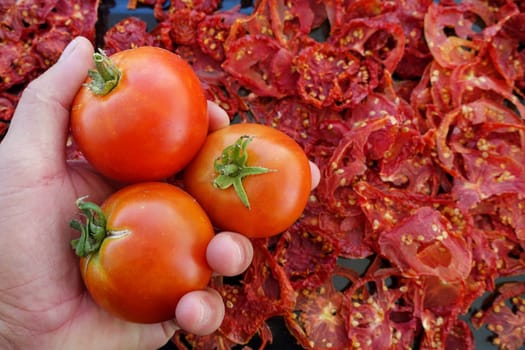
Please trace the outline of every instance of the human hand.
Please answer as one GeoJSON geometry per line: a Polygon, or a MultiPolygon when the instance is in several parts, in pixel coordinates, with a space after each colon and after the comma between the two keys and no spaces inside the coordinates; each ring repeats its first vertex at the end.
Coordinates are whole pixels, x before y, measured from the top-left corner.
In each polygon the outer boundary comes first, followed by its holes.
{"type": "MultiPolygon", "coordinates": [[[[191,292],[183,297],[174,311],[177,320],[148,325],[131,323],[115,318],[94,304],[86,290],[80,277],[78,260],[68,242],[78,234],[69,228],[69,220],[77,214],[76,199],[87,194],[93,202],[102,202],[114,189],[83,162],[70,162],[66,160],[65,150],[70,106],[74,96],[84,80],[92,61],[93,47],[85,38],[78,38],[67,47],[58,63],[28,86],[20,101],[8,133],[0,145],[0,273],[0,348],[5,349],[156,349],[167,342],[178,326],[197,334],[211,333],[221,324],[224,314],[224,305],[221,296],[213,290],[191,292]]],[[[216,235],[208,247],[208,262],[215,272],[222,275],[235,275],[240,273],[251,263],[252,247],[248,239],[236,233],[223,232],[216,235]]],[[[226,126],[229,122],[226,113],[213,104],[209,104],[210,130],[226,126]]]]}

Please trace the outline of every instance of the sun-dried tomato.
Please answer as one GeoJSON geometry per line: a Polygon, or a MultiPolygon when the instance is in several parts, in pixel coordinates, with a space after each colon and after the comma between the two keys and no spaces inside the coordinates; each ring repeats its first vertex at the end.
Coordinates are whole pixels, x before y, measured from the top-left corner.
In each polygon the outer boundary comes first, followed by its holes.
{"type": "Polygon", "coordinates": [[[435,60],[442,66],[448,68],[452,68],[458,65],[469,63],[475,60],[481,48],[481,41],[480,34],[475,31],[475,21],[479,18],[477,13],[471,11],[477,10],[470,4],[461,4],[446,7],[440,4],[433,3],[428,9],[425,19],[424,27],[425,29],[425,37],[429,48],[435,60]]]}
{"type": "Polygon", "coordinates": [[[236,343],[228,339],[219,333],[217,332],[207,336],[197,336],[193,334],[186,332],[182,330],[177,330],[172,339],[172,340],[178,350],[190,350],[194,349],[205,350],[230,350],[235,349],[236,343]]]}
{"type": "Polygon", "coordinates": [[[2,53],[0,56],[0,90],[5,91],[18,84],[22,84],[28,80],[37,73],[37,69],[42,65],[36,56],[31,55],[31,48],[20,42],[18,43],[0,43],[0,49],[2,53]]]}
{"type": "Polygon", "coordinates": [[[297,47],[302,38],[309,35],[311,31],[319,27],[324,22],[327,17],[327,13],[324,4],[314,1],[298,1],[294,0],[290,1],[276,0],[262,0],[257,2],[252,14],[234,23],[230,32],[229,40],[234,41],[246,35],[265,35],[276,41],[280,45],[294,51],[291,47],[297,47]]]}
{"type": "Polygon", "coordinates": [[[198,25],[207,15],[203,12],[186,8],[179,9],[169,12],[166,22],[170,24],[170,29],[169,33],[174,43],[181,45],[194,45],[197,41],[198,25]]]}
{"type": "Polygon", "coordinates": [[[453,98],[454,107],[458,107],[462,105],[482,98],[486,98],[499,105],[508,106],[516,110],[519,115],[525,115],[525,106],[514,93],[513,87],[506,84],[492,64],[490,64],[488,59],[484,59],[479,62],[463,65],[455,69],[451,73],[451,81],[454,87],[453,98]]]}
{"type": "Polygon", "coordinates": [[[425,14],[432,1],[430,0],[423,0],[421,1],[409,1],[404,3],[403,6],[398,6],[395,12],[396,21],[401,24],[405,35],[405,48],[400,61],[395,72],[402,82],[406,79],[420,79],[427,65],[432,61],[432,57],[430,53],[426,42],[424,39],[424,33],[423,26],[425,14]]]}
{"type": "Polygon", "coordinates": [[[373,59],[354,55],[349,51],[344,51],[326,43],[315,43],[300,50],[294,62],[294,66],[300,76],[297,83],[299,94],[304,100],[318,108],[329,107],[340,110],[353,107],[363,100],[372,90],[378,86],[380,79],[380,67],[373,59]],[[317,72],[324,72],[318,75],[317,72]]]}
{"type": "Polygon", "coordinates": [[[251,98],[247,101],[251,114],[252,119],[256,122],[274,127],[284,132],[297,141],[313,159],[322,156],[316,148],[322,146],[318,143],[328,143],[332,146],[337,145],[340,135],[334,135],[330,136],[330,131],[325,131],[317,127],[326,122],[341,120],[340,114],[330,109],[323,109],[317,108],[307,103],[296,97],[277,99],[251,98]]]}
{"type": "Polygon", "coordinates": [[[475,347],[472,333],[468,324],[463,320],[455,317],[449,318],[444,318],[427,312],[422,321],[426,329],[420,345],[420,349],[458,349],[473,350],[475,347]]]}
{"type": "Polygon", "coordinates": [[[480,201],[494,195],[506,193],[525,191],[525,175],[522,168],[522,160],[525,155],[524,150],[525,145],[520,141],[525,134],[524,126],[520,124],[519,117],[511,110],[505,107],[486,100],[479,100],[472,103],[464,105],[446,114],[437,130],[436,138],[440,161],[454,178],[454,186],[451,191],[460,199],[459,204],[461,208],[470,208],[480,201]]]}
{"type": "Polygon", "coordinates": [[[382,268],[383,263],[380,257],[372,260],[363,276],[352,283],[344,293],[346,300],[345,306],[348,310],[347,323],[347,333],[353,347],[365,349],[401,349],[412,348],[415,338],[420,327],[412,303],[414,290],[408,287],[408,283],[400,276],[398,269],[382,268]]]}
{"type": "Polygon", "coordinates": [[[289,312],[293,309],[295,302],[294,292],[284,270],[271,255],[267,248],[260,243],[254,241],[254,259],[249,269],[245,272],[241,285],[225,283],[215,286],[222,295],[226,306],[226,313],[225,318],[218,331],[226,337],[239,344],[247,343],[261,328],[265,326],[265,321],[274,316],[282,316],[289,312]]]}
{"type": "Polygon", "coordinates": [[[293,0],[289,1],[281,0],[267,0],[268,9],[271,19],[272,34],[276,37],[281,44],[285,45],[294,40],[300,36],[309,35],[313,30],[321,25],[327,17],[325,9],[321,3],[314,0],[305,1],[303,0],[293,0]]]}
{"type": "Polygon", "coordinates": [[[117,23],[106,32],[104,39],[105,44],[104,49],[108,55],[127,49],[144,46],[154,45],[155,39],[147,30],[147,23],[139,18],[137,17],[127,17],[117,23]]]}
{"type": "Polygon", "coordinates": [[[525,282],[511,282],[502,284],[498,287],[495,299],[491,301],[488,307],[478,311],[472,319],[474,326],[478,328],[485,326],[495,335],[491,340],[494,345],[501,349],[521,349],[525,343],[525,301],[524,297],[525,293],[525,282]]]}
{"type": "Polygon", "coordinates": [[[316,287],[325,281],[331,274],[334,269],[337,262],[337,258],[340,254],[337,250],[337,246],[330,242],[327,237],[318,236],[314,236],[299,226],[300,225],[296,225],[282,235],[279,239],[274,253],[278,262],[282,265],[292,285],[295,290],[307,287],[312,288],[316,287]]]}
{"type": "MultiPolygon", "coordinates": [[[[306,349],[326,349],[341,350],[349,348],[350,342],[346,333],[347,328],[346,323],[348,315],[348,310],[343,293],[335,288],[331,278],[326,278],[324,283],[316,287],[305,287],[298,290],[294,310],[285,317],[287,327],[301,345],[306,349]]],[[[332,275],[352,281],[357,280],[357,275],[353,270],[340,267],[332,275]]]]}
{"type": "Polygon", "coordinates": [[[475,244],[473,252],[477,261],[475,273],[479,275],[478,280],[484,279],[489,287],[494,288],[495,278],[525,274],[525,256],[522,238],[523,232],[523,215],[525,206],[524,199],[516,193],[498,196],[494,196],[481,202],[474,208],[470,212],[475,230],[472,236],[475,244]]]}
{"type": "MultiPolygon", "coordinates": [[[[501,75],[509,86],[514,86],[516,81],[523,79],[525,72],[525,63],[519,53],[520,48],[520,41],[516,40],[516,37],[510,37],[504,34],[501,30],[493,39],[489,49],[490,55],[495,68],[501,75]]],[[[525,15],[519,14],[520,21],[525,21],[525,15]]],[[[521,41],[521,42],[525,42],[525,38],[521,41]]],[[[517,18],[518,16],[513,17],[517,18]]]]}
{"type": "Polygon", "coordinates": [[[386,22],[384,18],[376,19],[354,19],[338,27],[337,30],[333,30],[328,40],[329,43],[343,50],[352,50],[359,53],[361,56],[372,57],[382,64],[391,73],[393,73],[402,57],[405,45],[405,35],[403,29],[400,25],[386,22]]]}
{"type": "Polygon", "coordinates": [[[225,58],[225,52],[224,45],[229,34],[232,25],[237,19],[245,17],[235,8],[228,11],[221,11],[205,17],[198,25],[197,30],[197,40],[202,51],[209,56],[218,61],[223,61],[225,58]]]}
{"type": "Polygon", "coordinates": [[[43,62],[45,66],[50,66],[52,63],[57,61],[60,55],[63,50],[71,40],[71,35],[66,28],[54,28],[50,30],[34,39],[32,43],[32,56],[37,58],[43,62]]]}
{"type": "Polygon", "coordinates": [[[270,10],[267,3],[272,0],[260,0],[250,15],[240,18],[233,23],[228,35],[225,45],[227,49],[230,42],[234,42],[239,39],[247,35],[265,35],[277,41],[278,41],[273,32],[271,22],[271,17],[270,10]]]}
{"type": "Polygon", "coordinates": [[[294,60],[293,53],[282,47],[274,40],[267,36],[256,34],[258,35],[247,35],[227,45],[226,58],[222,65],[225,71],[237,79],[248,89],[255,94],[261,96],[282,97],[295,90],[296,84],[296,75],[294,74],[292,65],[294,60]]]}
{"type": "Polygon", "coordinates": [[[447,282],[453,282],[466,279],[470,273],[472,260],[472,254],[468,244],[458,231],[452,231],[451,222],[433,208],[421,206],[411,215],[402,220],[390,229],[380,233],[378,242],[382,255],[388,258],[393,264],[401,269],[406,276],[436,276],[447,282]]]}

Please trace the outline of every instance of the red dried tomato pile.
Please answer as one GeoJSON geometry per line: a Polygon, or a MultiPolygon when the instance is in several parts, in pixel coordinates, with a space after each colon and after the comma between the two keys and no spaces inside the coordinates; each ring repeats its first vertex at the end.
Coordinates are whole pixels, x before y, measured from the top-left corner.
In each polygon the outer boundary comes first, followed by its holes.
{"type": "MultiPolygon", "coordinates": [[[[136,46],[157,45],[177,52],[193,65],[210,99],[219,103],[235,121],[254,121],[279,128],[296,139],[321,170],[322,179],[301,219],[279,237],[255,242],[255,259],[248,271],[237,279],[216,278],[212,284],[223,294],[227,308],[226,318],[218,333],[201,338],[179,331],[173,339],[179,348],[230,349],[256,338],[261,350],[273,339],[267,322],[279,316],[298,343],[306,349],[473,349],[475,345],[470,324],[490,330],[492,343],[504,349],[518,349],[525,340],[525,284],[522,277],[525,271],[525,102],[525,2],[505,0],[432,1],[328,0],[258,0],[249,15],[239,7],[221,11],[219,0],[137,1],[152,6],[158,24],[149,32],[144,21],[133,17],[124,19],[106,32],[105,49],[109,53],[136,46]],[[470,306],[488,291],[490,295],[480,308],[470,306]],[[354,262],[366,262],[366,269],[356,269],[354,262]]],[[[5,78],[7,65],[3,47],[0,62],[2,99],[6,94],[5,78]]],[[[32,32],[35,38],[57,24],[52,19],[32,32]]],[[[9,51],[23,48],[8,42],[9,51]]],[[[8,114],[0,110],[0,120],[8,114]]],[[[1,35],[6,36],[4,20],[1,35]]]]}
{"type": "Polygon", "coordinates": [[[97,16],[98,0],[0,0],[0,140],[2,139],[7,129],[22,90],[29,82],[47,69],[56,61],[67,44],[75,37],[81,35],[94,41],[97,16]]]}

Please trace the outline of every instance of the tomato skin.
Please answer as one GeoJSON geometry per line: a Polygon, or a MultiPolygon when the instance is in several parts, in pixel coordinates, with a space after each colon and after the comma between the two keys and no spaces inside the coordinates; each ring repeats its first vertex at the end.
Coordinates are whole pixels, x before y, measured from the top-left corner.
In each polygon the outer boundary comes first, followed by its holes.
{"type": "Polygon", "coordinates": [[[204,141],[208,131],[207,101],[199,80],[189,64],[177,55],[165,49],[145,46],[119,52],[109,57],[122,72],[118,85],[106,95],[95,95],[85,85],[80,89],[73,102],[71,113],[71,129],[73,137],[85,157],[99,172],[108,177],[119,181],[128,182],[151,181],[163,179],[177,172],[185,166],[196,153],[204,141]]]}
{"type": "Polygon", "coordinates": [[[309,162],[301,147],[291,138],[282,132],[264,125],[248,124],[235,124],[218,130],[210,134],[198,154],[184,170],[184,188],[199,202],[215,225],[221,229],[234,231],[253,238],[269,237],[277,234],[288,228],[300,217],[307,203],[311,189],[311,176],[309,162]],[[233,144],[240,136],[254,136],[247,148],[248,160],[246,165],[263,167],[273,170],[267,173],[245,177],[242,181],[250,203],[250,208],[245,207],[233,188],[220,189],[213,186],[213,181],[216,176],[214,162],[225,148],[233,144]]]}
{"type": "Polygon", "coordinates": [[[113,314],[128,321],[143,323],[156,323],[174,318],[177,302],[187,292],[205,288],[211,276],[211,270],[206,261],[206,248],[214,233],[213,228],[204,211],[192,197],[177,187],[161,182],[150,182],[128,186],[109,197],[101,207],[107,218],[107,228],[115,237],[109,236],[103,241],[100,250],[80,260],[81,272],[86,286],[94,300],[101,306],[113,314]]]}

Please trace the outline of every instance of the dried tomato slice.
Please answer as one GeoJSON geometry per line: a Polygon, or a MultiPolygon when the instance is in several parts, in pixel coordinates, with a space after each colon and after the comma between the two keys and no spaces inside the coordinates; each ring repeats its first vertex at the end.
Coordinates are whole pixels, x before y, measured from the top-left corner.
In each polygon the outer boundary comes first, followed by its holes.
{"type": "Polygon", "coordinates": [[[29,80],[40,71],[40,68],[42,64],[39,59],[31,54],[31,47],[26,46],[21,42],[16,43],[0,43],[0,49],[2,53],[0,56],[0,91],[6,91],[13,86],[24,83],[29,80]]]}
{"type": "Polygon", "coordinates": [[[283,267],[292,285],[295,290],[305,288],[315,288],[326,280],[332,273],[336,265],[339,254],[337,247],[326,238],[319,235],[315,236],[303,229],[299,225],[295,225],[282,235],[279,239],[274,252],[276,259],[283,267]]]}
{"type": "Polygon", "coordinates": [[[268,36],[256,34],[257,35],[247,35],[235,41],[229,43],[227,47],[226,58],[222,65],[225,71],[240,81],[247,89],[260,96],[282,97],[295,90],[295,85],[296,79],[292,68],[293,54],[268,36]]]}
{"type": "MultiPolygon", "coordinates": [[[[281,44],[285,46],[299,37],[310,34],[312,30],[318,27],[323,23],[327,16],[324,6],[320,2],[313,0],[303,1],[305,0],[293,0],[289,1],[279,0],[270,0],[266,1],[268,7],[267,10],[271,17],[271,23],[272,33],[281,44]]],[[[259,8],[263,9],[264,7],[260,5],[259,8]]]]}
{"type": "Polygon", "coordinates": [[[379,18],[375,19],[355,19],[345,23],[333,30],[327,41],[342,50],[352,50],[359,53],[362,56],[373,57],[385,67],[390,73],[394,72],[404,53],[405,41],[405,35],[402,27],[396,24],[387,22],[384,18],[379,18]]]}
{"type": "Polygon", "coordinates": [[[405,48],[401,59],[396,68],[395,74],[403,81],[407,79],[419,80],[423,74],[427,65],[429,64],[432,58],[425,40],[424,39],[424,17],[432,1],[430,0],[424,0],[422,1],[415,1],[405,2],[402,6],[398,6],[395,12],[396,22],[401,25],[405,34],[405,48]]]}
{"type": "Polygon", "coordinates": [[[479,17],[474,15],[470,17],[470,12],[474,10],[473,6],[462,4],[447,7],[440,4],[433,3],[428,9],[425,18],[424,27],[425,37],[429,48],[435,60],[442,66],[448,68],[452,68],[459,65],[473,62],[476,58],[481,48],[480,41],[473,40],[480,35],[474,31],[475,20],[479,17]]]}
{"type": "Polygon", "coordinates": [[[421,349],[460,349],[471,350],[475,349],[475,346],[472,332],[469,326],[464,320],[453,317],[453,318],[434,317],[431,313],[426,313],[426,316],[423,321],[427,329],[421,342],[421,349]]]}
{"type": "Polygon", "coordinates": [[[172,341],[175,345],[178,350],[192,350],[196,349],[203,350],[230,350],[235,349],[237,343],[233,342],[217,332],[211,334],[207,336],[197,336],[193,334],[186,332],[182,330],[177,330],[173,337],[172,336],[172,341]]]}
{"type": "Polygon", "coordinates": [[[218,331],[229,339],[239,344],[247,343],[260,329],[265,327],[265,321],[272,317],[284,315],[293,308],[295,299],[294,293],[284,271],[267,249],[261,242],[254,242],[255,255],[252,264],[242,277],[242,286],[225,284],[214,286],[223,296],[226,307],[226,316],[218,331]]]}
{"type": "Polygon", "coordinates": [[[372,90],[378,86],[380,78],[380,66],[373,59],[356,56],[349,51],[340,50],[326,43],[315,43],[299,51],[294,66],[300,76],[297,83],[299,95],[307,102],[318,108],[330,107],[339,110],[354,107],[365,98],[372,90]],[[317,72],[324,72],[318,75],[317,72]]]}
{"type": "Polygon", "coordinates": [[[147,31],[147,23],[141,19],[134,17],[129,17],[120,21],[107,31],[104,38],[106,54],[110,55],[116,52],[135,47],[154,45],[155,38],[147,31]]]}
{"type": "Polygon", "coordinates": [[[38,57],[44,64],[44,66],[50,66],[52,62],[56,62],[60,56],[61,53],[66,46],[73,38],[67,28],[62,28],[54,28],[40,35],[32,41],[32,57],[38,57]]]}
{"type": "MultiPolygon", "coordinates": [[[[336,289],[331,278],[327,278],[323,284],[317,287],[306,287],[298,290],[294,310],[285,317],[287,327],[298,342],[302,346],[306,349],[327,349],[340,350],[347,349],[350,343],[347,334],[346,320],[348,315],[344,294],[336,289]]],[[[346,268],[338,267],[334,275],[353,281],[357,279],[358,275],[353,270],[346,268]]]]}
{"type": "Polygon", "coordinates": [[[479,276],[473,276],[478,281],[484,281],[489,289],[493,289],[496,277],[504,277],[525,274],[525,267],[523,263],[523,246],[521,239],[523,232],[524,199],[516,193],[494,196],[481,202],[474,208],[469,211],[476,231],[473,235],[475,246],[474,253],[477,261],[475,273],[479,276]]]}
{"type": "Polygon", "coordinates": [[[202,51],[209,56],[218,61],[222,62],[225,58],[225,52],[224,45],[229,34],[232,24],[238,19],[246,17],[237,11],[237,7],[232,9],[227,11],[221,11],[205,17],[198,25],[197,30],[197,40],[202,51]]]}
{"type": "Polygon", "coordinates": [[[486,100],[478,100],[446,114],[436,132],[437,147],[440,161],[448,172],[455,177],[452,192],[456,197],[460,199],[459,204],[461,208],[470,208],[481,200],[504,193],[517,192],[522,193],[525,189],[525,176],[522,171],[521,160],[524,145],[520,141],[524,134],[525,130],[517,115],[510,109],[486,100]]]}
{"type": "Polygon", "coordinates": [[[165,22],[169,23],[170,27],[169,34],[174,43],[181,45],[194,45],[197,41],[198,24],[203,21],[206,16],[207,15],[203,12],[187,8],[182,8],[169,12],[168,16],[165,22]]]}
{"type": "MultiPolygon", "coordinates": [[[[523,79],[525,72],[525,62],[521,59],[519,51],[520,42],[513,37],[509,37],[505,36],[500,32],[492,39],[492,43],[489,47],[489,53],[491,58],[495,65],[495,69],[502,75],[509,86],[514,86],[515,82],[523,79]]],[[[525,21],[525,15],[521,16],[521,20],[525,21]]]]}
{"type": "MultiPolygon", "coordinates": [[[[340,135],[330,135],[332,131],[327,131],[319,127],[322,123],[340,120],[341,116],[339,113],[329,109],[319,109],[303,101],[297,97],[286,97],[281,99],[250,98],[246,101],[251,113],[252,118],[255,122],[268,125],[279,129],[287,134],[299,143],[303,148],[313,159],[321,155],[316,150],[316,146],[323,142],[332,146],[337,145],[340,135]]],[[[315,161],[321,163],[320,158],[315,161]]]]}
{"type": "Polygon", "coordinates": [[[352,284],[344,293],[346,300],[345,306],[348,310],[347,327],[348,337],[351,341],[352,346],[367,349],[405,349],[413,347],[415,338],[420,326],[412,302],[414,298],[414,289],[408,288],[409,284],[405,282],[396,269],[382,267],[383,263],[380,258],[376,258],[371,263],[363,276],[352,284]]]}
{"type": "Polygon", "coordinates": [[[509,282],[498,286],[496,298],[491,302],[487,308],[481,310],[471,319],[475,327],[479,328],[485,325],[495,335],[492,339],[492,343],[500,348],[513,349],[517,349],[522,348],[525,343],[525,282],[509,282]]]}
{"type": "Polygon", "coordinates": [[[415,210],[413,214],[401,221],[391,229],[380,232],[378,244],[383,255],[396,266],[400,268],[406,276],[417,276],[426,275],[439,277],[442,281],[453,282],[466,279],[470,273],[472,264],[472,254],[465,239],[456,231],[451,229],[451,223],[437,210],[424,206],[415,210]]]}

